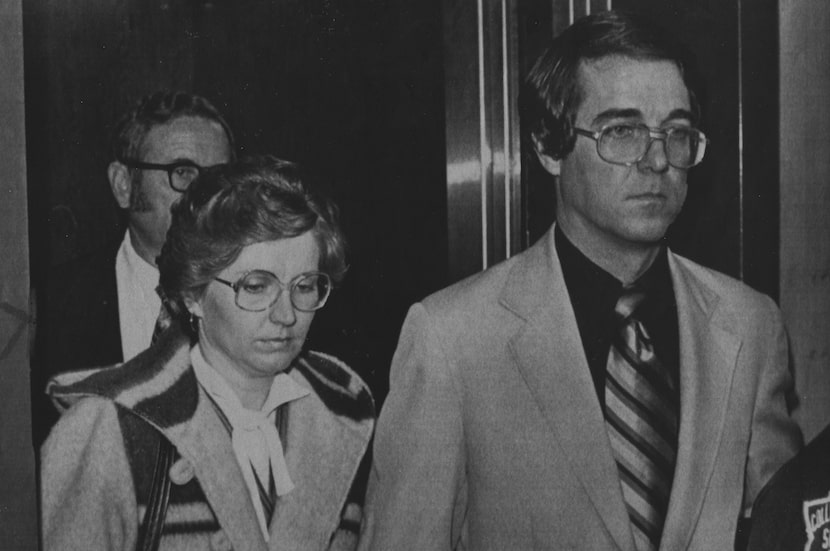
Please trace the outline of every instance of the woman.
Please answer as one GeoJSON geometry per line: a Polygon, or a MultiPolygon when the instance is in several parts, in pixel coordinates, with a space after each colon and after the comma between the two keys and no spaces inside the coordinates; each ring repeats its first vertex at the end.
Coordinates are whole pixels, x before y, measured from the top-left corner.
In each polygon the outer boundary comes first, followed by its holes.
{"type": "Polygon", "coordinates": [[[303,344],[316,311],[324,306],[333,285],[345,272],[344,243],[331,206],[306,192],[292,163],[264,156],[205,171],[174,205],[171,227],[158,262],[161,292],[173,320],[150,348],[126,364],[57,376],[47,390],[66,411],[42,449],[42,499],[44,548],[49,549],[346,549],[355,547],[361,519],[359,483],[354,483],[373,430],[374,406],[367,387],[346,365],[329,356],[304,350],[303,344]]]}

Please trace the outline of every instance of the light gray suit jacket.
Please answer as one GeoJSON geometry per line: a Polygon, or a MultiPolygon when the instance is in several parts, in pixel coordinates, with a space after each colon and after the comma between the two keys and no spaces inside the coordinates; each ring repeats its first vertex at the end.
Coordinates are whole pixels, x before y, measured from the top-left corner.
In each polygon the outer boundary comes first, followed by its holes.
{"type": "MultiPolygon", "coordinates": [[[[378,421],[362,550],[490,549],[495,550],[548,549],[634,550],[633,539],[604,422],[550,231],[542,240],[522,254],[440,292],[413,306],[404,324],[391,371],[391,390],[378,421]]],[[[713,551],[733,548],[737,521],[765,482],[801,445],[801,434],[788,415],[785,396],[791,389],[786,340],[779,311],[772,300],[737,281],[669,253],[669,261],[679,317],[681,417],[676,473],[660,549],[713,551]]]]}

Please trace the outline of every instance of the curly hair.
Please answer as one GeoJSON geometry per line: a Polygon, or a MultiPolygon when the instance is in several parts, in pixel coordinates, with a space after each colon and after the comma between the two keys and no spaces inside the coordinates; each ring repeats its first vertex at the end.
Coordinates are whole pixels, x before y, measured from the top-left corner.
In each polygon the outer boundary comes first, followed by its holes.
{"type": "Polygon", "coordinates": [[[157,262],[160,273],[159,291],[171,315],[184,328],[188,327],[185,299],[198,299],[215,276],[235,261],[244,247],[256,243],[299,236],[312,231],[320,250],[320,270],[330,275],[335,282],[341,281],[346,271],[346,242],[338,223],[338,213],[334,204],[310,192],[303,183],[298,165],[272,156],[254,156],[204,170],[172,207],[172,222],[157,262]]]}

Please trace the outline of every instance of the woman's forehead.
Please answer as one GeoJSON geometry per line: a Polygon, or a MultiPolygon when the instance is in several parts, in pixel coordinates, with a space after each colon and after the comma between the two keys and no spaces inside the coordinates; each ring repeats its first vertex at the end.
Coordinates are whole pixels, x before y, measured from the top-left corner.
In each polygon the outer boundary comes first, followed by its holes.
{"type": "Polygon", "coordinates": [[[222,272],[238,275],[255,269],[269,271],[281,278],[286,274],[295,275],[305,271],[316,270],[319,264],[320,253],[318,244],[311,230],[298,236],[255,243],[243,247],[235,261],[222,272]]]}

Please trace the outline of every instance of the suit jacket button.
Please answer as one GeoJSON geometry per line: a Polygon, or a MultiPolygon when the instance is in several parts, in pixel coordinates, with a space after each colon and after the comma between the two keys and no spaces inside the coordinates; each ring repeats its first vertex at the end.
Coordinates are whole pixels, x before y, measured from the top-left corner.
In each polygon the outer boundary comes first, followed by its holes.
{"type": "Polygon", "coordinates": [[[183,458],[181,458],[171,466],[169,472],[170,478],[173,483],[179,485],[183,485],[191,481],[195,475],[194,469],[191,463],[183,458]]]}
{"type": "Polygon", "coordinates": [[[232,551],[232,546],[230,541],[225,532],[221,530],[212,534],[210,540],[210,549],[213,551],[232,551]]]}

